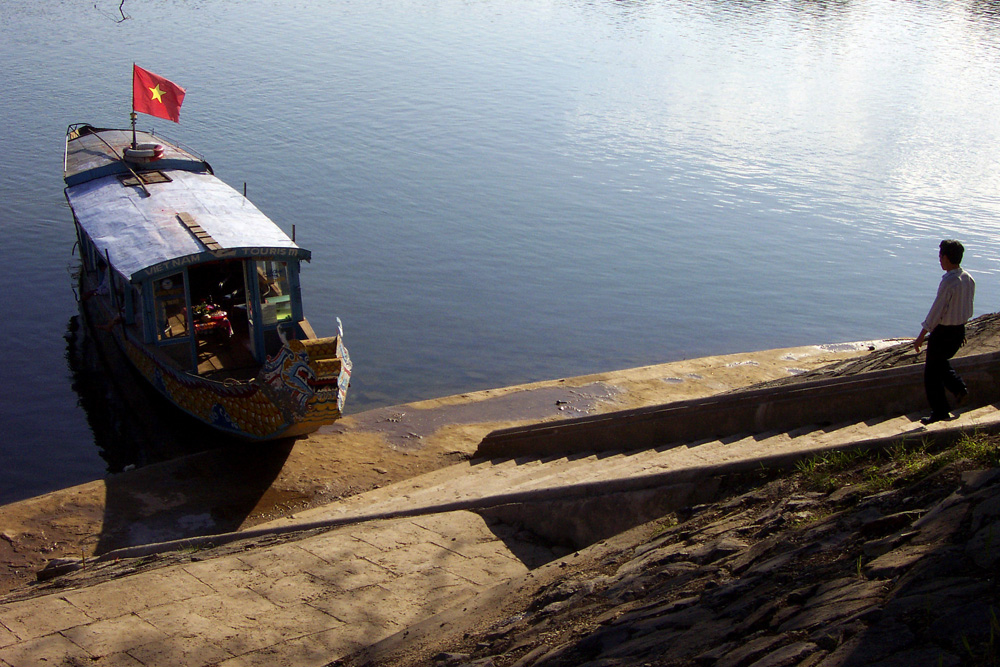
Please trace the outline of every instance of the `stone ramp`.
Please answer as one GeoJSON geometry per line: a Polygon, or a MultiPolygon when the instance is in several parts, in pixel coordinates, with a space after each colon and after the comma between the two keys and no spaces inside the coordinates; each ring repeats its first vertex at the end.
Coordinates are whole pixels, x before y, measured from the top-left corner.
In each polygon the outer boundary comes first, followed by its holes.
{"type": "MultiPolygon", "coordinates": [[[[294,443],[241,444],[174,458],[180,452],[192,452],[191,444],[204,434],[162,438],[164,447],[150,454],[150,461],[163,461],[1,507],[0,524],[7,539],[0,539],[0,595],[27,585],[50,558],[90,557],[126,546],[241,530],[366,490],[400,481],[469,457],[488,433],[512,425],[546,422],[714,395],[769,380],[791,376],[869,356],[893,343],[885,340],[832,345],[814,345],[704,357],[441,397],[354,413],[294,443]]],[[[163,429],[170,416],[145,412],[140,422],[151,418],[163,429]]]]}
{"type": "Polygon", "coordinates": [[[711,501],[719,475],[749,470],[769,462],[786,464],[809,454],[851,446],[881,446],[898,439],[963,428],[996,427],[1000,417],[993,406],[965,410],[956,420],[924,428],[916,414],[771,433],[737,435],[628,452],[603,452],[532,458],[479,460],[463,463],[232,536],[250,542],[232,544],[224,556],[196,550],[193,542],[153,545],[146,554],[192,548],[170,567],[154,568],[156,558],[141,558],[115,564],[114,552],[84,575],[110,567],[114,578],[96,583],[85,576],[67,576],[64,589],[30,599],[0,603],[0,667],[89,664],[99,667],[176,665],[236,667],[279,664],[322,665],[384,639],[499,584],[521,576],[566,552],[546,545],[560,542],[573,549],[690,503],[711,501]],[[269,534],[323,530],[269,545],[261,541],[269,534]]]}
{"type": "Polygon", "coordinates": [[[138,572],[98,584],[0,605],[0,666],[83,665],[102,667],[202,666],[237,667],[273,665],[320,666],[384,638],[504,580],[517,576],[555,556],[546,548],[518,540],[513,534],[495,534],[481,517],[469,512],[453,513],[348,526],[303,539],[199,561],[196,556],[181,565],[138,572]],[[515,559],[509,544],[522,556],[515,559]]]}

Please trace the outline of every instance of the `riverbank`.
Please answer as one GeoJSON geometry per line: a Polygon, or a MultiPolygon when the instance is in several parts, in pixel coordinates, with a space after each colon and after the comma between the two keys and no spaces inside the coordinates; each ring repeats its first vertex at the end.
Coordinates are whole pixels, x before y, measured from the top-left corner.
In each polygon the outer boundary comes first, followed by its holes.
{"type": "MultiPolygon", "coordinates": [[[[19,586],[0,604],[0,661],[18,667],[49,660],[241,666],[246,664],[441,665],[489,666],[690,664],[835,667],[851,664],[972,664],[990,654],[994,517],[1000,498],[995,441],[967,437],[972,430],[998,430],[996,352],[961,360],[975,396],[952,422],[922,427],[919,368],[894,368],[857,378],[832,377],[876,365],[920,362],[904,342],[822,364],[795,377],[830,379],[689,401],[690,407],[790,397],[803,408],[821,403],[830,422],[803,422],[793,430],[757,431],[701,441],[667,441],[633,451],[464,461],[249,530],[205,540],[186,539],[108,553],[95,561],[68,563],[65,572],[35,586],[19,586]],[[903,378],[908,387],[904,410],[887,410],[863,397],[869,416],[836,421],[842,387],[880,387],[886,392],[903,378]],[[948,626],[949,618],[988,619],[948,626]],[[914,617],[915,603],[935,613],[914,617]],[[786,473],[792,461],[800,462],[798,476],[786,473]]],[[[493,396],[502,406],[531,395],[550,400],[549,390],[576,383],[567,379],[493,396]]],[[[970,328],[970,352],[996,343],[995,318],[986,317],[970,328]]],[[[542,425],[533,432],[565,431],[571,424],[620,423],[632,410],[611,417],[542,425]]],[[[754,366],[745,357],[715,365],[726,373],[754,366]]],[[[469,410],[468,398],[451,397],[436,409],[469,410]]],[[[431,409],[408,407],[429,430],[431,409]]],[[[382,426],[394,430],[407,413],[395,412],[382,426]]],[[[568,394],[594,393],[592,377],[568,394]]],[[[415,450],[425,442],[410,430],[415,450]]]]}
{"type": "Polygon", "coordinates": [[[145,467],[0,508],[0,592],[8,592],[29,583],[49,559],[84,558],[131,545],[241,530],[425,473],[470,458],[483,437],[498,428],[607,412],[717,394],[768,381],[782,381],[860,359],[891,346],[891,340],[858,343],[810,346],[683,360],[659,365],[496,389],[369,411],[348,417],[308,437],[289,442],[223,448],[145,467]]]}

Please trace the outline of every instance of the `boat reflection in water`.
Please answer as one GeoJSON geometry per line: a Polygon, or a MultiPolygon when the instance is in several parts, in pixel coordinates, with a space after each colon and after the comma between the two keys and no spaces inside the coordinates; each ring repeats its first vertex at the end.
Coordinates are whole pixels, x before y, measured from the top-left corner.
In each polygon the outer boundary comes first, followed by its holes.
{"type": "Polygon", "coordinates": [[[173,459],[205,450],[242,444],[241,440],[208,429],[202,424],[163,400],[135,370],[107,335],[96,335],[81,306],[81,312],[68,320],[66,335],[66,357],[72,376],[72,385],[109,473],[117,473],[130,469],[173,459]]]}

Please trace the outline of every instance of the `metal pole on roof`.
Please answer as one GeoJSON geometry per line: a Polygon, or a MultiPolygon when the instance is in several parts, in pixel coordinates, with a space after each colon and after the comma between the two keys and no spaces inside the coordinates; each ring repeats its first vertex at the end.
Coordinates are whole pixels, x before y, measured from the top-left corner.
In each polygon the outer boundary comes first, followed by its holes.
{"type": "Polygon", "coordinates": [[[137,147],[136,128],[137,114],[133,109],[130,114],[131,123],[132,129],[132,148],[136,149],[137,147]]]}

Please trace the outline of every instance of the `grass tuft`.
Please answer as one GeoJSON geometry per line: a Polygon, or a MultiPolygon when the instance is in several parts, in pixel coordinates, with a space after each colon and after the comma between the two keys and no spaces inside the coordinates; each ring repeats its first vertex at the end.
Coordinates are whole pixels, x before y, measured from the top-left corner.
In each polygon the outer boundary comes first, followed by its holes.
{"type": "Polygon", "coordinates": [[[795,466],[805,487],[818,491],[829,492],[849,484],[859,484],[864,492],[875,493],[907,486],[926,478],[950,463],[965,459],[981,467],[1000,467],[1000,437],[974,431],[964,433],[953,443],[947,446],[935,448],[933,442],[928,440],[912,441],[901,440],[884,449],[875,450],[849,449],[826,452],[800,460],[795,466]]]}

